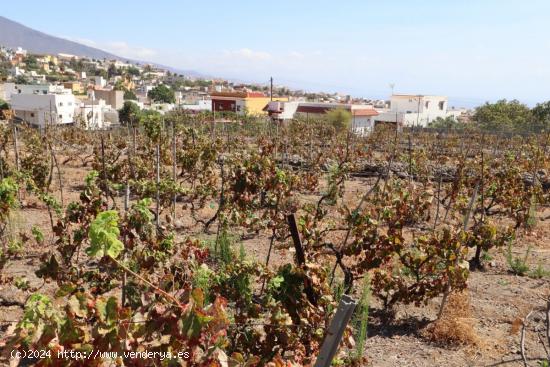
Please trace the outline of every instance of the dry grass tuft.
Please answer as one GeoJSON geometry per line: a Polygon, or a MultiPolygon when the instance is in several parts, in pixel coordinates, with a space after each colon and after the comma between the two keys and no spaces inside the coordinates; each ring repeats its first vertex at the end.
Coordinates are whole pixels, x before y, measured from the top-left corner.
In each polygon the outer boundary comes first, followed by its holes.
{"type": "Polygon", "coordinates": [[[479,345],[480,341],[474,328],[474,321],[472,317],[472,312],[469,299],[469,295],[466,291],[456,293],[454,292],[450,294],[440,319],[433,322],[426,327],[422,332],[423,336],[432,342],[439,344],[458,346],[479,345]]]}

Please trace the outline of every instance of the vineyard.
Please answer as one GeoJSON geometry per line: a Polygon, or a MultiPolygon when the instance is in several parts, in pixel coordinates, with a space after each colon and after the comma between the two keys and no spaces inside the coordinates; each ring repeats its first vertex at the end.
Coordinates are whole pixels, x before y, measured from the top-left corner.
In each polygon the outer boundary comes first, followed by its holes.
{"type": "Polygon", "coordinates": [[[175,112],[164,116],[153,114],[131,116],[130,123],[110,131],[88,131],[78,127],[47,126],[43,131],[9,123],[0,124],[0,342],[3,364],[70,366],[314,366],[342,298],[347,295],[358,302],[331,365],[338,366],[474,366],[503,365],[548,366],[550,355],[550,134],[506,135],[477,131],[402,130],[384,126],[363,138],[323,119],[296,120],[284,125],[234,116],[193,115],[175,112]],[[149,359],[121,357],[124,351],[187,352],[186,358],[149,359]],[[119,352],[118,356],[85,360],[58,358],[58,351],[119,352]],[[46,353],[14,360],[9,353],[32,350],[46,353]]]}

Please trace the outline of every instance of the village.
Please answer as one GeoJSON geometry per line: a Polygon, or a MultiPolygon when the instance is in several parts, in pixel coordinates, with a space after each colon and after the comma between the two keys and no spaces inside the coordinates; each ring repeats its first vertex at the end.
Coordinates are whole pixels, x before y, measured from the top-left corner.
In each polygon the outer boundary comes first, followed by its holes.
{"type": "Polygon", "coordinates": [[[225,113],[267,118],[279,122],[288,121],[297,117],[319,117],[332,110],[341,109],[348,111],[352,118],[352,131],[361,135],[370,133],[376,124],[385,123],[408,127],[427,127],[436,120],[468,121],[470,111],[450,106],[447,96],[393,94],[386,100],[373,100],[353,97],[336,93],[308,93],[300,90],[292,91],[287,88],[230,82],[220,79],[207,79],[185,76],[155,65],[134,63],[117,60],[97,60],[61,53],[54,55],[35,55],[21,48],[11,49],[1,47],[0,52],[1,63],[0,74],[0,99],[6,102],[16,120],[41,128],[47,125],[59,125],[82,124],[88,129],[108,129],[120,124],[119,113],[126,103],[133,103],[141,110],[155,111],[162,114],[175,110],[186,111],[190,113],[219,113],[220,118],[225,113]]]}

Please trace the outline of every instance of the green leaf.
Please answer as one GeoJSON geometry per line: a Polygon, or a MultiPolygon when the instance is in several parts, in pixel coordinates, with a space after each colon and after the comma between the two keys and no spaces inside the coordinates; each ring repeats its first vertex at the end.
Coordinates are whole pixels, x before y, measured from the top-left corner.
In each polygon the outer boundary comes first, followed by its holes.
{"type": "Polygon", "coordinates": [[[99,213],[90,226],[89,233],[90,245],[86,250],[87,254],[92,257],[99,257],[108,256],[114,259],[118,257],[124,248],[123,243],[118,238],[120,232],[118,228],[118,212],[111,210],[99,213]]]}

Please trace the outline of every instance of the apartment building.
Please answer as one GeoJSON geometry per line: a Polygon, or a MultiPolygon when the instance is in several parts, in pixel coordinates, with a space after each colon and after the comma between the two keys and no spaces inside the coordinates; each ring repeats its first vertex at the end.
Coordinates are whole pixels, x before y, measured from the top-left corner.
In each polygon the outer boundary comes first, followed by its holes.
{"type": "Polygon", "coordinates": [[[448,117],[448,98],[445,96],[423,95],[395,94],[391,96],[389,109],[382,109],[376,118],[376,122],[385,123],[396,123],[401,126],[418,127],[426,127],[431,122],[439,117],[444,118],[448,117]]]}

